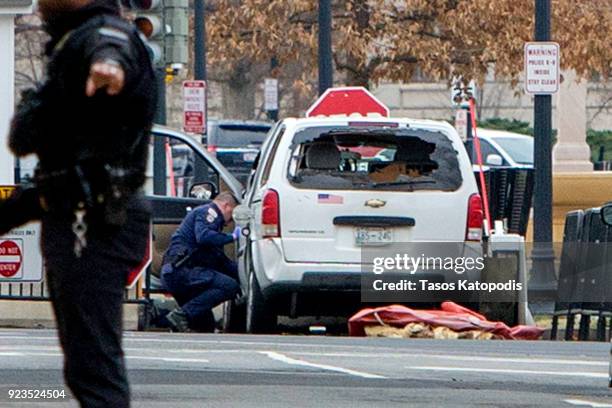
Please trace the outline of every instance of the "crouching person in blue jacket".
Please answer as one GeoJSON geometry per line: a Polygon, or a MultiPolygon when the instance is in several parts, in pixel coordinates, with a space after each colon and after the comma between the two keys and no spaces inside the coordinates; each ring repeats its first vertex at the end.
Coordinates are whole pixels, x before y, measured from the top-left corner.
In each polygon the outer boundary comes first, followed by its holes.
{"type": "Polygon", "coordinates": [[[240,227],[236,228],[232,234],[222,233],[223,226],[231,220],[237,201],[232,194],[223,191],[211,203],[197,207],[188,214],[172,237],[170,245],[164,256],[161,277],[164,288],[172,294],[180,307],[170,312],[166,317],[172,330],[181,332],[191,330],[210,332],[214,331],[214,320],[212,309],[217,305],[227,300],[233,299],[239,291],[237,264],[224,255],[223,246],[233,242],[240,236],[240,227]]]}

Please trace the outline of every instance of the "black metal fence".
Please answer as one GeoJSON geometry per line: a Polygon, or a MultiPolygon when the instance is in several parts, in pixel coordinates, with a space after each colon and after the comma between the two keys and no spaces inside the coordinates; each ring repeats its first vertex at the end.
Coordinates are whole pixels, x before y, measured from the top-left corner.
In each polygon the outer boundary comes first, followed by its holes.
{"type": "MultiPolygon", "coordinates": [[[[40,301],[49,301],[50,299],[49,293],[44,277],[41,282],[16,282],[4,281],[0,282],[0,300],[17,300],[40,301]]],[[[148,293],[145,288],[137,286],[131,289],[125,289],[124,294],[124,303],[142,303],[147,297],[148,293]]]]}
{"type": "MultiPolygon", "coordinates": [[[[532,202],[534,179],[534,172],[532,168],[489,168],[485,173],[485,181],[486,185],[491,217],[492,220],[505,220],[508,233],[515,233],[523,236],[526,234],[532,202]]],[[[482,190],[480,184],[478,189],[482,190]]]]}
{"type": "Polygon", "coordinates": [[[564,340],[590,340],[592,319],[597,319],[595,335],[597,341],[606,341],[606,329],[610,320],[608,338],[612,337],[612,228],[604,224],[601,217],[599,208],[592,208],[584,211],[580,210],[569,212],[566,216],[564,231],[564,236],[559,271],[559,280],[551,331],[551,339],[556,339],[557,335],[559,318],[566,317],[566,324],[564,336],[564,340]],[[579,320],[579,332],[575,334],[575,324],[579,320]]]}

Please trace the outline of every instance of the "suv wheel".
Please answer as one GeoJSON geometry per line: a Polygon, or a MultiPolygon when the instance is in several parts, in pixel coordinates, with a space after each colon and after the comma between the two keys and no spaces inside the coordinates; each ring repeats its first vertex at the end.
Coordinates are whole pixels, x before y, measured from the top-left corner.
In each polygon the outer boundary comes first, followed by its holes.
{"type": "Polygon", "coordinates": [[[266,333],[272,333],[275,331],[277,322],[277,316],[271,312],[269,306],[267,306],[258,282],[253,271],[249,272],[249,280],[246,311],[246,329],[247,333],[259,334],[266,333]]]}

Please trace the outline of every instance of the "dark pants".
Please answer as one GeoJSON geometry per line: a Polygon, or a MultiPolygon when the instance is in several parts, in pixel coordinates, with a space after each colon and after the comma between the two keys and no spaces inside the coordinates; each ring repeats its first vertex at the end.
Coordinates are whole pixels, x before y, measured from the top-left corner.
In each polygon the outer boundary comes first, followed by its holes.
{"type": "Polygon", "coordinates": [[[162,274],[162,284],[172,294],[187,316],[191,328],[200,331],[212,331],[214,327],[214,321],[212,313],[212,309],[219,304],[235,297],[239,290],[239,286],[235,279],[209,268],[201,267],[181,267],[173,270],[169,265],[164,267],[162,274]]]}
{"type": "Polygon", "coordinates": [[[144,254],[148,224],[148,214],[132,212],[130,221],[121,228],[99,231],[92,225],[87,240],[87,246],[79,259],[73,254],[74,240],[70,222],[47,217],[43,219],[42,246],[45,257],[48,285],[56,318],[60,341],[64,354],[64,375],[67,385],[83,407],[130,407],[130,396],[122,346],[122,311],[123,293],[128,271],[137,264],[144,254]]]}

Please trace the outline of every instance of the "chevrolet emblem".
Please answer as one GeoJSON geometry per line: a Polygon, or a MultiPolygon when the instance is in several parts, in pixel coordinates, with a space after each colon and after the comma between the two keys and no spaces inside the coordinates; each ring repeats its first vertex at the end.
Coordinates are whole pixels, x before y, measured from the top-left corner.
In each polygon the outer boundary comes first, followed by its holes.
{"type": "Polygon", "coordinates": [[[385,201],[378,199],[370,199],[365,202],[365,206],[368,206],[374,208],[378,208],[382,207],[386,205],[386,201],[385,201]]]}

